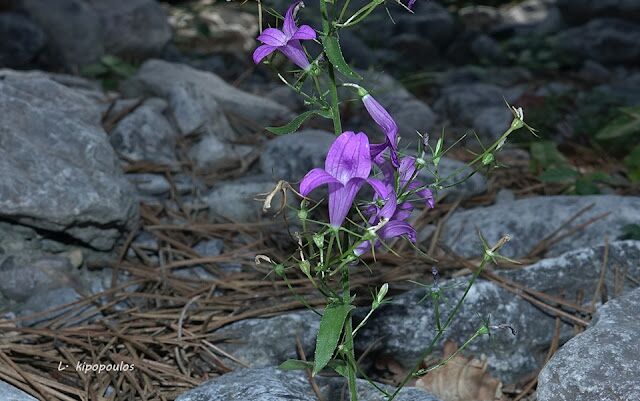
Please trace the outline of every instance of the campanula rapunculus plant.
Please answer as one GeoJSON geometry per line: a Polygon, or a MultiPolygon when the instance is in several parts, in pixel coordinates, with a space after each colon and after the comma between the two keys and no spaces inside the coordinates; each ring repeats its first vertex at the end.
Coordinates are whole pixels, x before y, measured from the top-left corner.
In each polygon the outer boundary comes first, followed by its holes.
{"type": "MultiPolygon", "coordinates": [[[[303,97],[310,109],[284,126],[266,128],[276,135],[293,134],[309,118],[314,115],[331,120],[336,137],[326,156],[324,168],[317,166],[300,179],[298,195],[302,198],[298,215],[303,230],[296,234],[298,251],[286,260],[278,263],[261,254],[256,260],[267,260],[272,263],[274,272],[285,280],[292,269],[299,269],[326,300],[317,337],[313,361],[285,361],[281,369],[310,369],[315,375],[325,369],[332,369],[347,379],[350,401],[356,401],[358,397],[356,378],[359,371],[353,339],[375,311],[384,304],[389,287],[386,282],[375,292],[368,314],[354,326],[352,321],[353,301],[350,274],[364,263],[363,258],[389,250],[390,240],[405,239],[419,252],[418,236],[410,221],[415,209],[431,209],[436,207],[434,192],[460,183],[481,169],[490,167],[495,160],[494,154],[500,150],[511,132],[524,127],[534,132],[524,121],[521,109],[512,108],[514,119],[511,127],[490,146],[486,146],[465,168],[473,172],[457,183],[462,168],[443,178],[438,175],[438,165],[446,151],[443,134],[432,148],[425,133],[417,140],[417,152],[401,151],[398,123],[384,106],[358,82],[363,78],[344,60],[339,43],[339,30],[355,27],[384,2],[376,0],[352,11],[347,0],[314,0],[320,2],[322,24],[317,31],[307,25],[297,26],[295,19],[303,4],[299,1],[294,2],[276,24],[283,28],[269,27],[256,38],[261,44],[252,55],[256,64],[270,60],[272,53],[278,51],[303,70],[290,73],[290,80],[282,73],[276,74],[284,83],[303,97]],[[372,144],[368,133],[343,130],[338,87],[353,88],[361,100],[363,107],[384,135],[384,142],[372,144]],[[322,42],[320,54],[310,56],[302,45],[302,39],[322,42]],[[328,192],[326,205],[312,199],[314,189],[327,185],[328,192]],[[418,180],[422,169],[428,169],[436,178],[428,184],[418,180]],[[372,188],[373,196],[367,200],[360,195],[364,186],[372,188]],[[312,85],[304,86],[305,80],[311,80],[312,85]],[[322,218],[328,214],[328,222],[322,218]]],[[[424,360],[443,337],[454,319],[469,289],[486,264],[501,257],[497,252],[506,240],[502,240],[492,247],[485,245],[485,253],[479,268],[474,271],[464,295],[444,320],[439,313],[440,286],[430,286],[436,320],[434,326],[437,334],[432,342],[420,355],[419,360],[424,360]]],[[[424,373],[417,364],[393,393],[382,390],[387,401],[392,401],[413,376],[424,373]]],[[[472,338],[487,333],[489,326],[483,324],[472,338]]],[[[280,183],[274,192],[293,186],[280,183]]],[[[409,0],[405,8],[412,8],[416,0],[409,0]]],[[[434,330],[424,327],[416,330],[434,330]]]]}

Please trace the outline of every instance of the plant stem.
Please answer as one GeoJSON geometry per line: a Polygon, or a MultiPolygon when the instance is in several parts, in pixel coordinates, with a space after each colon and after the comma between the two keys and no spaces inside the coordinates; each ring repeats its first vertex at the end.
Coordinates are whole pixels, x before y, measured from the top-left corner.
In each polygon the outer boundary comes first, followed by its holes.
{"type": "MultiPolygon", "coordinates": [[[[331,106],[334,131],[336,135],[340,135],[342,132],[338,96],[334,69],[332,64],[328,61],[327,65],[329,81],[328,83],[329,87],[330,104],[331,106]]],[[[320,5],[322,20],[323,33],[325,37],[327,37],[332,34],[331,29],[331,25],[329,20],[327,4],[327,0],[320,0],[320,5]]]]}
{"type": "MultiPolygon", "coordinates": [[[[350,396],[350,401],[357,401],[358,397],[357,391],[356,372],[354,348],[353,338],[352,315],[351,313],[348,314],[344,327],[345,338],[344,351],[346,355],[347,377],[350,396]]],[[[351,301],[349,269],[348,264],[343,267],[342,279],[343,291],[343,302],[348,305],[351,301]]]]}
{"type": "Polygon", "coordinates": [[[462,296],[458,301],[456,305],[443,326],[438,332],[429,345],[422,353],[413,369],[408,373],[392,395],[389,397],[388,401],[393,401],[397,395],[419,369],[421,363],[433,350],[435,346],[443,336],[450,325],[453,321],[459,311],[471,288],[486,265],[491,259],[485,255],[482,260],[478,268],[474,272],[462,296]]]}

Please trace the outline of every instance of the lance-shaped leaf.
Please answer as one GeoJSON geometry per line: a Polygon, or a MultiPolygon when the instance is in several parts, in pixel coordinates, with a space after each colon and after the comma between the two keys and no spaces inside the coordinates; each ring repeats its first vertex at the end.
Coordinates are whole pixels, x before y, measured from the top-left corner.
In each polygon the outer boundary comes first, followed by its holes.
{"type": "Polygon", "coordinates": [[[352,69],[345,60],[340,47],[338,38],[335,36],[324,36],[322,41],[324,50],[327,57],[332,65],[340,72],[344,75],[350,78],[355,79],[362,79],[362,77],[354,71],[352,69]]]}
{"type": "Polygon", "coordinates": [[[303,123],[313,115],[317,115],[321,116],[325,118],[331,118],[331,114],[327,111],[321,110],[310,110],[300,114],[284,126],[276,127],[267,127],[266,129],[270,132],[276,135],[284,135],[292,133],[298,130],[303,123]]]}
{"type": "Polygon", "coordinates": [[[316,342],[316,346],[313,373],[314,375],[321,371],[330,361],[338,344],[343,327],[347,317],[354,306],[347,304],[333,304],[327,306],[322,317],[316,342]]]}
{"type": "Polygon", "coordinates": [[[310,369],[314,366],[312,362],[292,359],[289,359],[279,365],[278,369],[285,371],[290,371],[310,369]]]}

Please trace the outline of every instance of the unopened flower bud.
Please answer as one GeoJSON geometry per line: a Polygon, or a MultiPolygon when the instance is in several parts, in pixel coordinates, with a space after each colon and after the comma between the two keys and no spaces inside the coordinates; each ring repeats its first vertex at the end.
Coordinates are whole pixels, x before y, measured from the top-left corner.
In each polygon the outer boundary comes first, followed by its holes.
{"type": "Polygon", "coordinates": [[[305,260],[304,260],[299,263],[299,265],[301,270],[305,275],[310,276],[311,271],[311,267],[309,262],[305,260]]]}
{"type": "Polygon", "coordinates": [[[489,153],[485,155],[482,160],[482,164],[486,166],[494,162],[495,158],[493,154],[494,153],[489,153]]]}
{"type": "Polygon", "coordinates": [[[373,307],[374,309],[381,305],[388,291],[388,283],[384,283],[378,292],[375,298],[373,303],[373,307]]]}
{"type": "Polygon", "coordinates": [[[323,249],[324,243],[324,234],[319,233],[315,233],[312,238],[314,243],[318,249],[323,249]]]}
{"type": "Polygon", "coordinates": [[[297,214],[299,220],[303,221],[307,220],[308,216],[308,211],[305,209],[300,209],[297,214]]]}

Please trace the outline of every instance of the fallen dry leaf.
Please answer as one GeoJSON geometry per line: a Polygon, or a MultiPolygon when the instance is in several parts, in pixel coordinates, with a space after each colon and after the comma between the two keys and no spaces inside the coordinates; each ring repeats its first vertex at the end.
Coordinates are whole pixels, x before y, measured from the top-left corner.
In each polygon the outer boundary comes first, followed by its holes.
{"type": "MultiPolygon", "coordinates": [[[[488,366],[485,357],[480,360],[457,355],[444,365],[427,374],[416,381],[415,386],[429,391],[435,394],[444,401],[490,401],[499,400],[502,396],[502,383],[497,379],[492,377],[487,371],[488,366]]],[[[456,343],[446,342],[444,349],[444,359],[457,351],[456,343]]]]}

